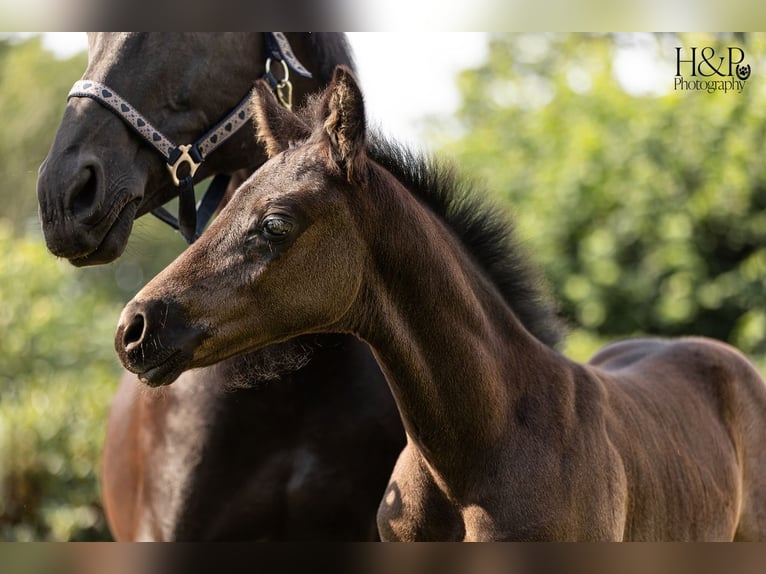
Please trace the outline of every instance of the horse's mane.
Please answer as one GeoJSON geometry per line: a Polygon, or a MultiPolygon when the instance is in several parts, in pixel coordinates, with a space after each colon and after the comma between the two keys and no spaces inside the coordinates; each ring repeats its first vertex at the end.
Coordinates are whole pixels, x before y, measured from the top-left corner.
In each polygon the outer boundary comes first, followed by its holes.
{"type": "Polygon", "coordinates": [[[375,134],[369,138],[368,149],[369,156],[388,171],[423,202],[449,226],[496,286],[517,317],[538,340],[554,348],[562,338],[562,326],[549,299],[543,296],[540,277],[529,263],[516,238],[513,222],[475,190],[473,182],[458,176],[452,166],[425,155],[417,154],[405,147],[375,134]]]}
{"type": "Polygon", "coordinates": [[[312,50],[315,55],[317,64],[320,68],[315,71],[318,78],[323,85],[328,85],[332,78],[336,65],[343,65],[355,71],[352,52],[346,37],[344,33],[326,32],[314,32],[310,34],[310,41],[312,50]]]}

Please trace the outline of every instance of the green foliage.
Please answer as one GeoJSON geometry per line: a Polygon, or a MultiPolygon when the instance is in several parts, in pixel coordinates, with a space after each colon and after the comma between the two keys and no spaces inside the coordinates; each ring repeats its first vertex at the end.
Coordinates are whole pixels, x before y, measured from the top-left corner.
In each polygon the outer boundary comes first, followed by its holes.
{"type": "Polygon", "coordinates": [[[42,539],[65,540],[106,536],[98,495],[97,474],[108,409],[120,372],[111,342],[120,307],[92,289],[76,269],[51,257],[38,238],[13,238],[10,223],[0,219],[0,388],[0,540],[42,539]]]}
{"type": "MultiPolygon", "coordinates": [[[[748,353],[766,354],[766,165],[761,158],[766,142],[766,89],[755,71],[742,93],[673,92],[675,45],[731,45],[733,39],[708,36],[688,38],[656,37],[651,41],[660,61],[668,62],[667,91],[661,95],[630,95],[615,78],[614,58],[627,39],[613,36],[559,35],[505,35],[493,37],[487,64],[462,73],[458,81],[464,100],[457,119],[458,135],[444,136],[445,148],[465,170],[483,177],[500,202],[514,211],[523,237],[546,272],[565,316],[580,330],[574,340],[610,339],[643,333],[666,335],[701,334],[729,341],[748,353]]],[[[744,51],[750,64],[764,61],[766,38],[749,35],[744,51]]]]}
{"type": "Polygon", "coordinates": [[[4,192],[0,213],[0,416],[0,540],[103,538],[108,535],[100,508],[97,475],[108,407],[120,373],[110,342],[120,307],[93,285],[94,273],[79,272],[64,262],[55,260],[45,249],[37,220],[36,180],[38,167],[47,153],[64,108],[66,92],[86,67],[85,54],[61,61],[43,49],[39,37],[16,43],[0,39],[0,117],[4,118],[0,138],[4,192]]]}
{"type": "Polygon", "coordinates": [[[0,40],[0,115],[3,119],[0,140],[5,199],[0,206],[0,411],[0,540],[103,538],[108,535],[100,508],[97,474],[108,406],[120,373],[110,342],[120,306],[106,298],[107,289],[93,289],[94,272],[80,272],[51,256],[44,247],[37,219],[36,181],[38,168],[48,151],[65,106],[67,91],[87,65],[84,53],[62,61],[43,49],[39,37],[22,41],[0,40]]]}
{"type": "Polygon", "coordinates": [[[3,123],[0,133],[0,157],[2,161],[3,185],[3,203],[0,207],[0,213],[12,221],[15,229],[38,228],[36,186],[37,172],[51,145],[54,133],[66,103],[66,95],[74,81],[82,75],[86,64],[86,56],[81,54],[66,60],[57,60],[53,55],[42,48],[40,37],[35,37],[12,46],[9,40],[0,40],[0,117],[3,123]]]}
{"type": "Polygon", "coordinates": [[[38,168],[47,154],[61,118],[70,86],[82,75],[86,65],[86,54],[60,61],[44,49],[38,36],[20,42],[10,37],[0,41],[0,154],[4,184],[3,201],[0,205],[0,415],[0,540],[52,540],[103,539],[109,537],[100,504],[98,474],[109,406],[121,372],[113,348],[113,333],[123,302],[186,247],[181,237],[151,218],[139,219],[124,256],[115,263],[97,268],[77,269],[51,256],[45,248],[37,216],[36,180],[38,168]]]}

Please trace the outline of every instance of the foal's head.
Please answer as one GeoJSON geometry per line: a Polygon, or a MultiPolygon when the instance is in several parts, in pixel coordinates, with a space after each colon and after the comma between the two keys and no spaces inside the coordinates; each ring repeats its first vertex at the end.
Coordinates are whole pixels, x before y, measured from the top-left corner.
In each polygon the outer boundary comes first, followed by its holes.
{"type": "Polygon", "coordinates": [[[198,241],[153,280],[124,308],[114,341],[122,364],[152,386],[172,383],[185,369],[209,365],[245,351],[253,350],[306,333],[342,329],[344,318],[358,295],[365,255],[352,198],[362,189],[367,171],[365,114],[361,92],[350,71],[338,67],[330,86],[302,118],[282,108],[264,83],[259,84],[255,105],[258,130],[271,158],[241,187],[230,204],[198,241]]]}

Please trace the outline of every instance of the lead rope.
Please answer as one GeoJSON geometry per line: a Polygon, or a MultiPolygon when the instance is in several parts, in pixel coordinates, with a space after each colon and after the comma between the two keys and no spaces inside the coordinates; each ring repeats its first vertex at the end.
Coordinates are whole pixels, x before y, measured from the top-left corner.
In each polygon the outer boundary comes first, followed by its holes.
{"type": "MultiPolygon", "coordinates": [[[[193,243],[200,235],[223,199],[230,180],[230,174],[216,174],[204,194],[200,203],[196,205],[193,177],[199,167],[209,154],[219,147],[251,118],[253,113],[250,103],[254,88],[217,124],[192,144],[177,145],[157,128],[125,99],[103,83],[90,80],[80,80],[74,84],[67,97],[88,97],[115,113],[145,141],[163,155],[172,179],[178,190],[179,204],[177,218],[162,206],[152,210],[152,214],[178,231],[189,244],[193,243]],[[179,177],[179,171],[185,164],[189,173],[179,177]]],[[[312,77],[295,56],[285,35],[280,32],[265,33],[266,50],[268,54],[263,78],[269,83],[283,106],[291,110],[292,102],[292,85],[289,80],[289,68],[304,77],[312,77]],[[281,62],[283,70],[283,79],[277,80],[271,72],[271,60],[281,62]]]]}

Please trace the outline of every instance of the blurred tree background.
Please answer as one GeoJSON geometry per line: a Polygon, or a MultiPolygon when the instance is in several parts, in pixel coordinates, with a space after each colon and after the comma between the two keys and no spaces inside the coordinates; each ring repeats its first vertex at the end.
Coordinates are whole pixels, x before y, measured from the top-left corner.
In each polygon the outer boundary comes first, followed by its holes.
{"type": "MultiPolygon", "coordinates": [[[[753,357],[766,370],[766,167],[760,158],[766,136],[766,35],[729,36],[521,35],[493,35],[487,62],[458,76],[463,103],[455,117],[432,119],[429,143],[454,158],[464,173],[481,177],[497,205],[514,216],[531,254],[540,265],[571,329],[566,354],[582,361],[610,339],[646,333],[666,335],[700,334],[728,340],[753,357]],[[742,93],[673,92],[676,45],[742,46],[753,72],[742,93]],[[636,54],[648,55],[667,72],[648,90],[636,54]]],[[[97,268],[77,269],[47,253],[36,218],[36,170],[47,153],[65,105],[65,95],[86,66],[85,54],[59,61],[37,39],[0,38],[0,154],[5,188],[0,210],[0,540],[75,540],[108,538],[99,499],[98,474],[107,412],[121,372],[112,347],[113,330],[123,303],[185,247],[180,237],[149,217],[138,221],[127,251],[117,262],[97,268]]]]}
{"type": "Polygon", "coordinates": [[[100,503],[97,477],[108,411],[121,371],[111,343],[121,306],[152,276],[184,249],[184,241],[152,218],[139,219],[125,255],[115,263],[96,268],[77,269],[47,252],[37,217],[36,179],[38,167],[46,156],[64,109],[66,94],[86,68],[86,54],[59,60],[42,46],[40,36],[25,39],[9,36],[0,39],[0,171],[4,180],[3,200],[0,204],[0,540],[96,540],[109,538],[100,503]]]}
{"type": "Polygon", "coordinates": [[[548,276],[553,292],[573,330],[568,352],[583,360],[606,340],[649,333],[672,336],[700,334],[728,341],[751,355],[766,355],[766,164],[762,158],[766,135],[765,37],[761,35],[558,35],[522,34],[496,36],[491,39],[488,61],[479,68],[463,71],[458,80],[464,102],[453,123],[437,122],[441,145],[465,171],[482,177],[498,202],[513,212],[529,248],[548,276]],[[741,93],[674,91],[676,46],[685,46],[684,59],[690,46],[713,46],[720,55],[730,45],[741,46],[754,72],[741,93]]]}

